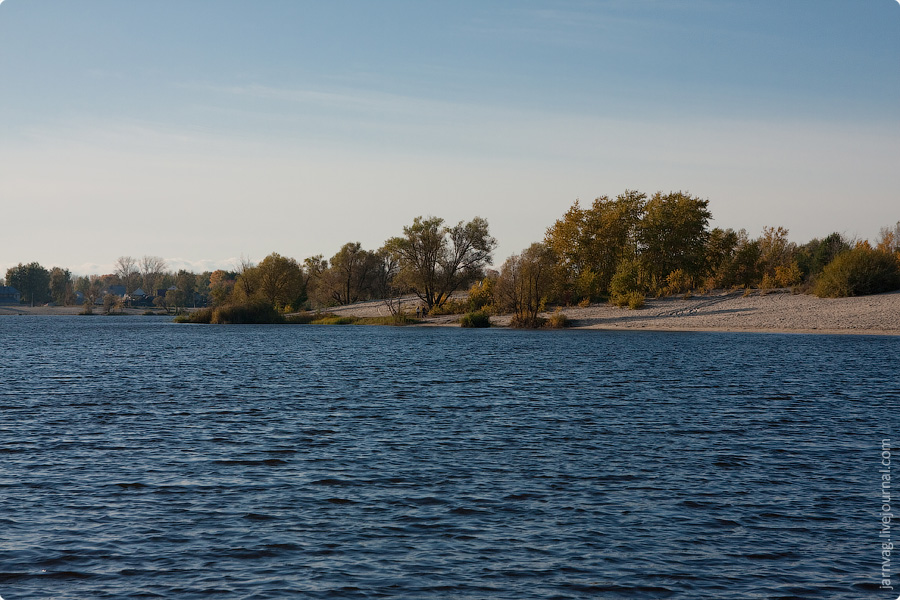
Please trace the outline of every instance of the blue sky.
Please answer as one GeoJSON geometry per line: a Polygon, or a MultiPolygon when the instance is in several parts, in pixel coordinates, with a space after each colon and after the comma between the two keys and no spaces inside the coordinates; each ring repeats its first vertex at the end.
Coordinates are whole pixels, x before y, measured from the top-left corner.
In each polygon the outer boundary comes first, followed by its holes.
{"type": "Polygon", "coordinates": [[[785,226],[798,243],[835,231],[870,239],[900,219],[900,5],[897,0],[646,0],[445,2],[407,1],[163,0],[139,3],[116,0],[4,0],[0,10],[0,268],[34,260],[80,273],[109,272],[118,255],[160,255],[173,267],[200,270],[231,266],[242,256],[257,260],[274,251],[300,259],[319,253],[329,257],[347,240],[375,249],[419,215],[436,215],[453,222],[483,215],[500,243],[495,264],[541,237],[574,201],[636,189],[647,192],[681,190],[709,199],[715,226],[745,229],[757,236],[765,225],[785,226]]]}

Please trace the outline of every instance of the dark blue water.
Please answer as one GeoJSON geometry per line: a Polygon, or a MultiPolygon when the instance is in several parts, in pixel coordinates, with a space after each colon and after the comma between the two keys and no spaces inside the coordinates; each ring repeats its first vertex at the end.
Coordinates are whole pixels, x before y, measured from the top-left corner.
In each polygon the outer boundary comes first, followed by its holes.
{"type": "MultiPolygon", "coordinates": [[[[691,598],[897,598],[881,589],[880,442],[894,433],[900,401],[900,338],[692,333],[575,332],[299,326],[178,326],[156,318],[2,317],[0,329],[0,593],[5,600],[121,598],[691,598]]],[[[899,555],[891,570],[900,584],[899,555]]]]}

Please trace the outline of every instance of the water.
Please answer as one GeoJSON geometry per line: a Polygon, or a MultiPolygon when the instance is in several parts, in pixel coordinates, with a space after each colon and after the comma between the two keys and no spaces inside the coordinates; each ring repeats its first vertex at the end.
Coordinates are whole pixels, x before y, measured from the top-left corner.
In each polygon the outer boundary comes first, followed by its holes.
{"type": "MultiPolygon", "coordinates": [[[[693,333],[569,332],[308,326],[216,327],[177,325],[158,318],[4,317],[0,322],[0,593],[5,599],[180,598],[686,598],[896,598],[880,588],[881,440],[893,435],[897,421],[900,338],[693,333]]],[[[889,571],[900,585],[900,555],[889,571]]]]}

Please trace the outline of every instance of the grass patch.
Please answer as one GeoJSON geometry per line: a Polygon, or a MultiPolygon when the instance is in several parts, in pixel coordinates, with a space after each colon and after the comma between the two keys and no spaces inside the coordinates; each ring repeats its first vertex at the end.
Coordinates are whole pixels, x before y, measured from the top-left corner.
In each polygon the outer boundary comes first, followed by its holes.
{"type": "Polygon", "coordinates": [[[357,323],[363,325],[403,326],[421,322],[405,314],[384,316],[358,318],[357,323]]]}
{"type": "Polygon", "coordinates": [[[344,316],[339,316],[330,314],[328,315],[324,315],[311,321],[310,324],[315,325],[349,325],[358,323],[358,319],[354,317],[344,316]]]}

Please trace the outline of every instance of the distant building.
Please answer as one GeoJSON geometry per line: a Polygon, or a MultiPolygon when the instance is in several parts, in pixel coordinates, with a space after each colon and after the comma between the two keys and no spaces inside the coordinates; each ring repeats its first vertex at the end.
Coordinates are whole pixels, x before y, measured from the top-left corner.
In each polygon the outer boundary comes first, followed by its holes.
{"type": "Polygon", "coordinates": [[[16,288],[7,286],[0,286],[0,304],[17,304],[21,302],[21,294],[16,288]]]}
{"type": "Polygon", "coordinates": [[[125,297],[126,293],[126,289],[125,286],[119,285],[112,285],[102,292],[101,297],[109,294],[120,297],[125,297]]]}

